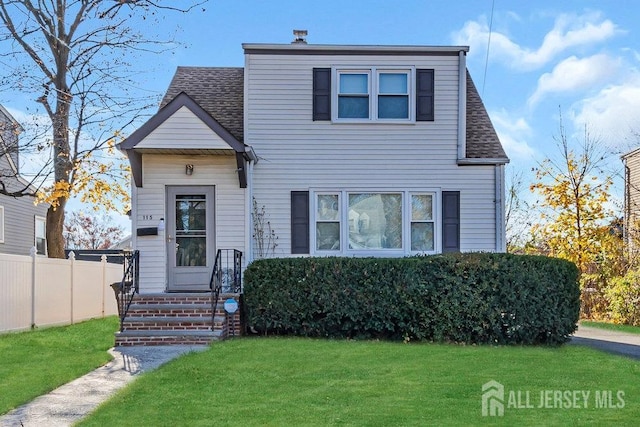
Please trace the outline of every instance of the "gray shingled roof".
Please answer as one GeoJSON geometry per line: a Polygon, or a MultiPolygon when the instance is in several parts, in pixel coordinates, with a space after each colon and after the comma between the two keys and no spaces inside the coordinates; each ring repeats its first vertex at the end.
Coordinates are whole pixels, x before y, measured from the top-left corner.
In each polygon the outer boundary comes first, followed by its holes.
{"type": "MultiPolygon", "coordinates": [[[[215,119],[239,141],[243,143],[243,110],[244,70],[240,67],[227,68],[215,67],[178,67],[176,72],[162,101],[161,108],[180,93],[185,92],[215,119]]],[[[467,74],[467,129],[466,158],[481,159],[508,159],[504,151],[482,101],[468,71],[467,74]]]]}
{"type": "Polygon", "coordinates": [[[478,92],[468,71],[467,72],[467,101],[466,124],[466,158],[491,159],[506,159],[507,157],[478,92]]]}
{"type": "Polygon", "coordinates": [[[240,142],[244,142],[243,138],[244,80],[244,70],[240,67],[227,68],[217,67],[184,67],[180,66],[177,70],[161,103],[161,108],[168,103],[181,92],[185,92],[215,119],[240,142]]]}

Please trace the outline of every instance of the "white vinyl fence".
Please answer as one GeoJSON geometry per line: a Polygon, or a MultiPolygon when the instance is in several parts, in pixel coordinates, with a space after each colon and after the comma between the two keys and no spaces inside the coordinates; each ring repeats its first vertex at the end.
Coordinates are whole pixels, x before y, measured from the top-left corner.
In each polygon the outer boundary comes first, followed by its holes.
{"type": "Polygon", "coordinates": [[[38,256],[34,253],[30,256],[0,254],[0,333],[11,331],[25,330],[34,327],[71,324],[85,320],[117,314],[117,305],[113,290],[110,285],[121,280],[123,276],[123,265],[108,263],[103,255],[101,262],[75,260],[75,256],[72,252],[68,259],[54,259],[38,256]]]}

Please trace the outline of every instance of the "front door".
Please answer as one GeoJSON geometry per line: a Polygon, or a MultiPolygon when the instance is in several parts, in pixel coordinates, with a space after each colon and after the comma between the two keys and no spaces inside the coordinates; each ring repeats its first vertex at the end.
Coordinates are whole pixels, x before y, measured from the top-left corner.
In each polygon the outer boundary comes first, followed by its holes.
{"type": "Polygon", "coordinates": [[[168,291],[207,291],[215,257],[214,214],[214,186],[169,186],[167,190],[167,220],[166,229],[167,237],[168,291]]]}

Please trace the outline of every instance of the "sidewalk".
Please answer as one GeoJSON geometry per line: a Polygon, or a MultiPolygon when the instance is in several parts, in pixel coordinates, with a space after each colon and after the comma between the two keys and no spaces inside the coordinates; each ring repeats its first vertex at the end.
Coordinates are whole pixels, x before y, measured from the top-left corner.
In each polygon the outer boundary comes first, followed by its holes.
{"type": "Polygon", "coordinates": [[[574,334],[569,344],[584,345],[600,350],[619,355],[640,359],[640,334],[635,334],[583,326],[579,326],[578,330],[574,334]]]}
{"type": "Polygon", "coordinates": [[[28,427],[45,426],[49,427],[70,426],[84,417],[118,390],[130,382],[140,373],[151,370],[179,356],[189,352],[206,350],[209,346],[161,346],[143,347],[120,347],[108,351],[115,358],[107,364],[26,404],[19,407],[0,417],[0,427],[24,426],[28,427]]]}

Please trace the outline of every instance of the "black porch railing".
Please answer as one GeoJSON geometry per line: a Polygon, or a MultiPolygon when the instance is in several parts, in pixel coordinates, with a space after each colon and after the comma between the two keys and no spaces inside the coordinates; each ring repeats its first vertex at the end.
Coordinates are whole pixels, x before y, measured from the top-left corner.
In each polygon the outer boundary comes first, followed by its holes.
{"type": "Polygon", "coordinates": [[[215,314],[220,293],[239,293],[242,289],[241,277],[242,259],[242,252],[235,249],[218,249],[210,281],[212,312],[212,330],[215,322],[215,314]]]}
{"type": "Polygon", "coordinates": [[[124,320],[126,316],[135,294],[139,292],[139,250],[131,251],[126,250],[122,252],[123,264],[123,277],[120,282],[116,282],[111,285],[115,292],[118,308],[118,312],[120,319],[120,331],[123,331],[124,320]]]}

